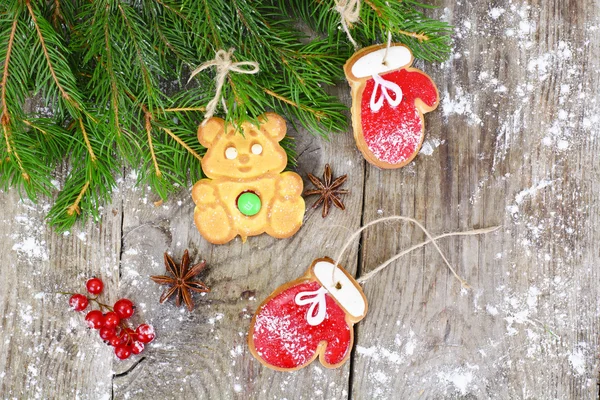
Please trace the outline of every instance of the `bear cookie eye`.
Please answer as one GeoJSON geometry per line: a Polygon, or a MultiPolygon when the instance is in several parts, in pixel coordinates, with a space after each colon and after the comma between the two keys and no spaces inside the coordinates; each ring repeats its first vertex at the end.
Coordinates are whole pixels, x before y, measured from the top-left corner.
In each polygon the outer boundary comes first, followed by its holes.
{"type": "Polygon", "coordinates": [[[251,152],[256,155],[260,155],[262,153],[263,149],[261,145],[257,143],[251,146],[251,152]]]}
{"type": "Polygon", "coordinates": [[[225,151],[225,157],[230,160],[232,160],[236,158],[238,154],[238,153],[235,147],[227,147],[225,151]]]}

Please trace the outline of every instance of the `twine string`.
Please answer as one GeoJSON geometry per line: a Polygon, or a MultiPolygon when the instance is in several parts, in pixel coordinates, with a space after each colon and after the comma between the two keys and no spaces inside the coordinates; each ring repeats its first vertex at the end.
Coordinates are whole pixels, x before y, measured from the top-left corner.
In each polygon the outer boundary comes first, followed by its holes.
{"type": "Polygon", "coordinates": [[[390,47],[391,47],[391,40],[392,38],[391,31],[388,30],[388,38],[387,43],[382,61],[382,65],[386,65],[388,55],[390,47]]]}
{"type": "MultiPolygon", "coordinates": [[[[368,273],[363,275],[357,279],[357,282],[361,284],[367,281],[389,265],[390,264],[403,256],[432,242],[432,240],[428,239],[405,250],[392,257],[368,273]]],[[[469,236],[490,233],[495,231],[501,227],[495,226],[493,227],[480,229],[462,232],[453,232],[440,235],[433,238],[433,242],[447,237],[462,236],[469,236]]]]}
{"type": "MultiPolygon", "coordinates": [[[[436,241],[444,237],[453,236],[469,236],[492,232],[498,229],[499,226],[463,232],[455,232],[442,235],[434,238],[428,230],[418,221],[412,218],[403,216],[390,216],[371,221],[353,233],[348,239],[340,251],[335,262],[335,267],[337,267],[344,254],[355,239],[360,236],[364,230],[374,225],[391,221],[404,221],[412,223],[418,226],[423,233],[427,236],[428,240],[418,244],[398,254],[385,262],[366,275],[357,279],[358,283],[363,283],[392,263],[392,262],[406,254],[427,244],[432,243],[448,268],[465,289],[471,288],[466,281],[458,275],[456,271],[452,266],[438,245],[436,241]]],[[[334,275],[338,268],[334,268],[332,272],[332,280],[335,281],[334,275]]]]}
{"type": "Polygon", "coordinates": [[[335,7],[336,11],[340,14],[342,27],[347,35],[349,40],[353,45],[356,50],[358,48],[358,44],[353,38],[348,27],[358,21],[360,16],[361,0],[335,0],[335,7]]]}
{"type": "Polygon", "coordinates": [[[235,49],[231,48],[227,51],[221,49],[217,51],[214,59],[206,62],[199,66],[192,72],[188,82],[196,75],[206,69],[215,66],[217,71],[215,77],[216,86],[214,98],[207,104],[204,119],[201,125],[204,125],[214,114],[220,99],[226,113],[228,112],[225,101],[221,96],[224,83],[226,78],[230,71],[243,74],[255,74],[260,71],[258,62],[250,61],[232,62],[232,55],[235,49]],[[243,68],[245,67],[252,67],[250,68],[243,68]]]}

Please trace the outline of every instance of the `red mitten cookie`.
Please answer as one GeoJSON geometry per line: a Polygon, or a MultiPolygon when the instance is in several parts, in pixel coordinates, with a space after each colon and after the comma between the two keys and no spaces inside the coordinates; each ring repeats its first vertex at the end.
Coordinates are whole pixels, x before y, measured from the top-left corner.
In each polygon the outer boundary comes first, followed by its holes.
{"type": "Polygon", "coordinates": [[[411,68],[413,57],[409,49],[402,44],[392,44],[386,54],[386,45],[377,45],[364,48],[353,55],[344,66],[345,73],[352,90],[352,119],[355,139],[358,147],[369,162],[381,168],[389,169],[402,167],[410,162],[418,153],[424,138],[424,125],[423,114],[434,110],[439,102],[439,95],[436,86],[428,75],[415,68],[411,68]]]}
{"type": "Polygon", "coordinates": [[[360,287],[348,273],[339,267],[335,268],[333,261],[327,257],[314,261],[305,275],[299,279],[283,285],[276,290],[261,304],[253,318],[248,337],[249,346],[252,353],[260,362],[270,368],[278,370],[295,370],[306,366],[318,356],[325,367],[335,368],[343,364],[349,357],[353,341],[353,331],[352,326],[363,318],[367,311],[367,301],[360,287]]]}

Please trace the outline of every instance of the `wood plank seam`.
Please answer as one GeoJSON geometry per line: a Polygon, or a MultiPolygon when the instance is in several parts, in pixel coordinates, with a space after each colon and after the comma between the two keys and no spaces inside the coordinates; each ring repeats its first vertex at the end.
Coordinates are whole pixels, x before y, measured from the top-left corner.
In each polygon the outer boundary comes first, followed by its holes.
{"type": "MultiPolygon", "coordinates": [[[[352,400],[354,373],[356,350],[359,339],[358,331],[360,323],[353,326],[355,340],[351,350],[351,354],[349,358],[348,396],[348,400],[352,400]]],[[[359,228],[364,226],[365,220],[364,222],[365,213],[367,172],[369,165],[367,162],[363,161],[363,180],[361,212],[360,224],[359,228]]],[[[356,272],[355,277],[357,278],[361,276],[362,272],[362,249],[365,232],[362,233],[358,243],[358,250],[356,260],[356,272]]],[[[341,260],[336,260],[337,262],[341,262],[341,260]]]]}

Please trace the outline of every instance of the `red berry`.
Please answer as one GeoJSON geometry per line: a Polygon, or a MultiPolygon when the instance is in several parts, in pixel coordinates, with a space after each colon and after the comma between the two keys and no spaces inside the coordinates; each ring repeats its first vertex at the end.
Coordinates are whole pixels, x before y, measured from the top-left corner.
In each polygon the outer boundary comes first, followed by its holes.
{"type": "Polygon", "coordinates": [[[70,297],[69,301],[69,305],[76,311],[82,311],[86,309],[89,303],[87,297],[81,294],[75,294],[70,297]]]}
{"type": "Polygon", "coordinates": [[[129,318],[133,315],[134,311],[133,303],[130,300],[126,299],[120,299],[115,303],[113,308],[114,310],[118,315],[121,319],[125,319],[129,318]]]}
{"type": "Polygon", "coordinates": [[[136,334],[135,330],[132,329],[128,327],[124,328],[124,333],[130,336],[134,336],[136,334]]]}
{"type": "Polygon", "coordinates": [[[127,336],[126,336],[122,334],[124,333],[120,332],[116,334],[114,334],[116,335],[109,339],[109,344],[114,347],[123,346],[127,344],[127,336]]]}
{"type": "Polygon", "coordinates": [[[119,359],[124,360],[130,357],[132,350],[130,346],[117,346],[119,347],[115,347],[115,354],[119,359]]]}
{"type": "Polygon", "coordinates": [[[136,332],[132,329],[128,327],[124,329],[123,332],[127,340],[127,344],[132,344],[132,342],[137,341],[137,336],[136,332]]]}
{"type": "Polygon", "coordinates": [[[145,345],[141,342],[137,341],[136,342],[135,341],[131,347],[131,349],[132,353],[136,355],[141,353],[144,349],[145,345]]]}
{"type": "Polygon", "coordinates": [[[116,331],[114,327],[109,327],[103,326],[99,331],[99,335],[102,339],[106,341],[110,339],[116,335],[116,331]]]}
{"type": "Polygon", "coordinates": [[[103,325],[103,320],[104,318],[102,312],[98,310],[93,310],[89,312],[88,312],[85,318],[85,319],[88,324],[89,328],[99,329],[104,326],[103,325]]]}
{"type": "Polygon", "coordinates": [[[154,341],[155,335],[154,329],[151,325],[145,324],[141,324],[143,325],[138,326],[136,330],[137,338],[140,342],[145,343],[150,343],[153,339],[154,341]]]}
{"type": "Polygon", "coordinates": [[[92,294],[97,295],[101,293],[103,289],[103,282],[98,278],[92,278],[87,281],[86,284],[87,291],[92,294]]]}
{"type": "Polygon", "coordinates": [[[111,312],[106,313],[104,316],[104,326],[106,327],[110,327],[114,328],[118,325],[120,321],[120,317],[116,313],[111,311],[111,312]]]}

